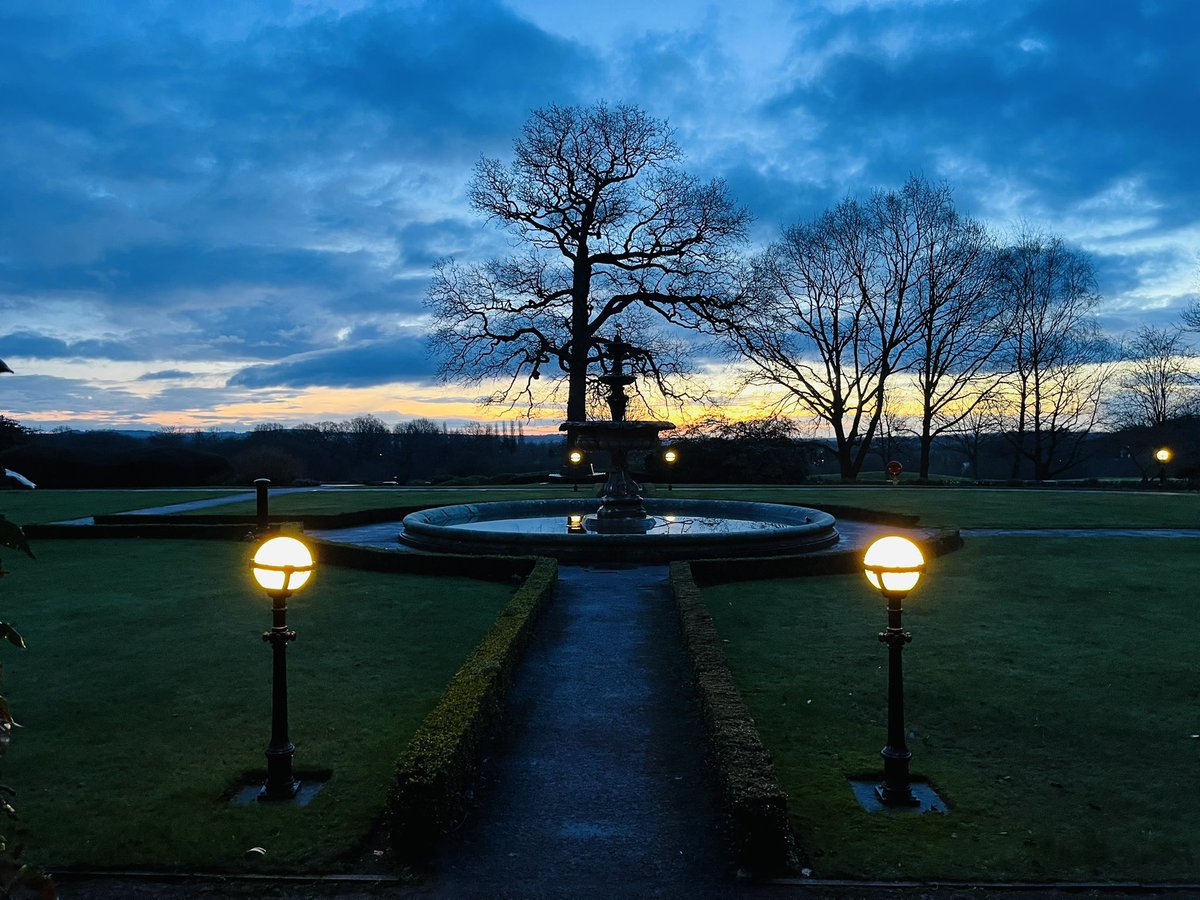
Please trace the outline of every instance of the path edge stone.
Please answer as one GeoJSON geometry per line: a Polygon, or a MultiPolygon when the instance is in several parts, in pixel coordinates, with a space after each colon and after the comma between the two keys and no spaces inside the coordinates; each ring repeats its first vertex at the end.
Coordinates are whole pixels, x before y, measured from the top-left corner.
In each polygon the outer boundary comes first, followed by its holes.
{"type": "Polygon", "coordinates": [[[773,764],[729,668],[721,643],[688,562],[670,563],[670,581],[688,656],[696,683],[710,755],[715,764],[726,822],[726,833],[736,868],[754,877],[779,877],[799,873],[801,856],[789,819],[787,796],[775,776],[773,764]]]}

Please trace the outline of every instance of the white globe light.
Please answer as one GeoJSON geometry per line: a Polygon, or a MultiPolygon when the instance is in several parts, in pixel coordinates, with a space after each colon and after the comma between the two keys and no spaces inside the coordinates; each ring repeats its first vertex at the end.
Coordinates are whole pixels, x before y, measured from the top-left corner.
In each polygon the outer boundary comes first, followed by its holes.
{"type": "Polygon", "coordinates": [[[295,592],[308,583],[313,572],[313,557],[307,546],[296,538],[279,536],[265,541],[255,552],[251,565],[253,575],[258,584],[267,592],[295,592]]]}
{"type": "Polygon", "coordinates": [[[867,550],[863,560],[865,576],[875,589],[891,593],[902,594],[911,591],[919,581],[924,560],[920,550],[911,540],[897,536],[888,536],[875,541],[867,550]]]}

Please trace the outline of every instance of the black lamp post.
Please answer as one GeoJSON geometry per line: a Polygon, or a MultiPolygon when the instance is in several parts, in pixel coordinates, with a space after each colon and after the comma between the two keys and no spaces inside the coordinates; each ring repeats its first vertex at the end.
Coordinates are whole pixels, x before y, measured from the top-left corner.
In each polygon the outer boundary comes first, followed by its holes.
{"type": "Polygon", "coordinates": [[[254,579],[272,599],[273,627],[262,635],[263,641],[271,643],[273,651],[272,721],[270,742],[266,750],[267,779],[257,798],[262,801],[285,801],[293,799],[299,790],[299,781],[293,776],[292,761],[295,749],[289,738],[286,652],[287,644],[296,639],[296,633],[286,627],[287,598],[309,583],[315,567],[311,552],[303,543],[293,537],[277,536],[266,541],[258,547],[250,564],[254,579]]]}
{"type": "Polygon", "coordinates": [[[568,454],[569,472],[570,470],[573,483],[573,491],[578,493],[578,487],[584,456],[583,452],[577,448],[572,448],[568,454]]]}
{"type": "Polygon", "coordinates": [[[1159,476],[1160,487],[1165,487],[1167,479],[1167,465],[1172,458],[1172,452],[1169,448],[1163,447],[1156,451],[1155,458],[1160,463],[1159,476]]]}
{"type": "Polygon", "coordinates": [[[868,549],[863,559],[863,567],[869,582],[887,598],[888,628],[879,634],[879,640],[888,646],[889,665],[888,676],[888,713],[887,744],[881,752],[884,763],[884,782],[875,788],[880,802],[889,807],[909,807],[921,805],[912,790],[909,773],[911,754],[906,745],[905,733],[902,654],[903,646],[912,640],[911,634],[903,631],[901,624],[903,598],[915,587],[925,569],[923,557],[918,547],[906,538],[891,536],[875,541],[868,549]]]}
{"type": "Polygon", "coordinates": [[[668,475],[668,491],[673,491],[672,469],[674,465],[678,460],[678,452],[673,448],[669,448],[664,451],[662,458],[667,467],[668,475]]]}

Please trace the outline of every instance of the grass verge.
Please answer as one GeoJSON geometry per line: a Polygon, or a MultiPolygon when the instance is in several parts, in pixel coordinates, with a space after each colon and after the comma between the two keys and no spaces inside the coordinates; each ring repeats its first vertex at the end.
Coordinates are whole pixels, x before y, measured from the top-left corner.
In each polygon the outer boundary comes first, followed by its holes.
{"type": "Polygon", "coordinates": [[[292,732],[297,770],[333,770],[332,778],[308,807],[231,807],[222,797],[248,771],[262,768],[270,721],[271,661],[258,635],[269,626],[269,601],[248,583],[248,545],[190,541],[38,541],[36,561],[4,556],[14,574],[4,580],[6,614],[24,633],[30,649],[5,653],[7,694],[22,725],[6,758],[5,781],[15,787],[23,824],[19,836],[31,860],[47,867],[139,867],[241,871],[327,872],[342,867],[384,813],[397,758],[450,679],[511,598],[512,585],[461,578],[371,573],[324,565],[311,588],[291,598],[289,623],[300,635],[288,650],[292,732]],[[261,861],[246,860],[244,853],[257,845],[268,851],[261,861]]]}
{"type": "Polygon", "coordinates": [[[1192,541],[1139,538],[992,538],[967,541],[966,549],[939,560],[906,605],[905,625],[915,636],[905,653],[908,738],[915,774],[927,777],[951,804],[950,815],[868,815],[854,802],[847,776],[879,771],[886,719],[886,652],[874,638],[885,623],[883,605],[858,575],[729,584],[707,588],[703,593],[738,683],[791,801],[792,822],[818,876],[860,878],[933,878],[974,880],[1192,880],[1200,866],[1191,783],[1200,750],[1192,629],[1195,605],[1192,579],[1173,577],[1192,541]]]}

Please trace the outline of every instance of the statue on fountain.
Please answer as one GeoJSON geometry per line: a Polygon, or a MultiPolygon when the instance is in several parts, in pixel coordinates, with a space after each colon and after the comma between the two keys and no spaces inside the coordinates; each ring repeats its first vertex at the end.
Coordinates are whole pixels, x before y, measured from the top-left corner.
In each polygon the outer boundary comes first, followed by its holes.
{"type": "Polygon", "coordinates": [[[599,497],[600,506],[596,513],[584,518],[584,527],[589,531],[611,534],[643,534],[654,526],[656,520],[645,511],[640,485],[629,474],[628,455],[632,451],[657,449],[661,443],[659,432],[675,429],[675,424],[664,421],[626,421],[625,416],[629,400],[624,389],[636,381],[636,375],[626,371],[626,365],[637,349],[624,341],[618,328],[613,339],[597,341],[603,349],[608,371],[597,378],[608,390],[607,402],[610,410],[610,420],[567,421],[560,425],[560,431],[567,432],[569,445],[585,450],[608,451],[611,461],[607,478],[599,497]]]}

